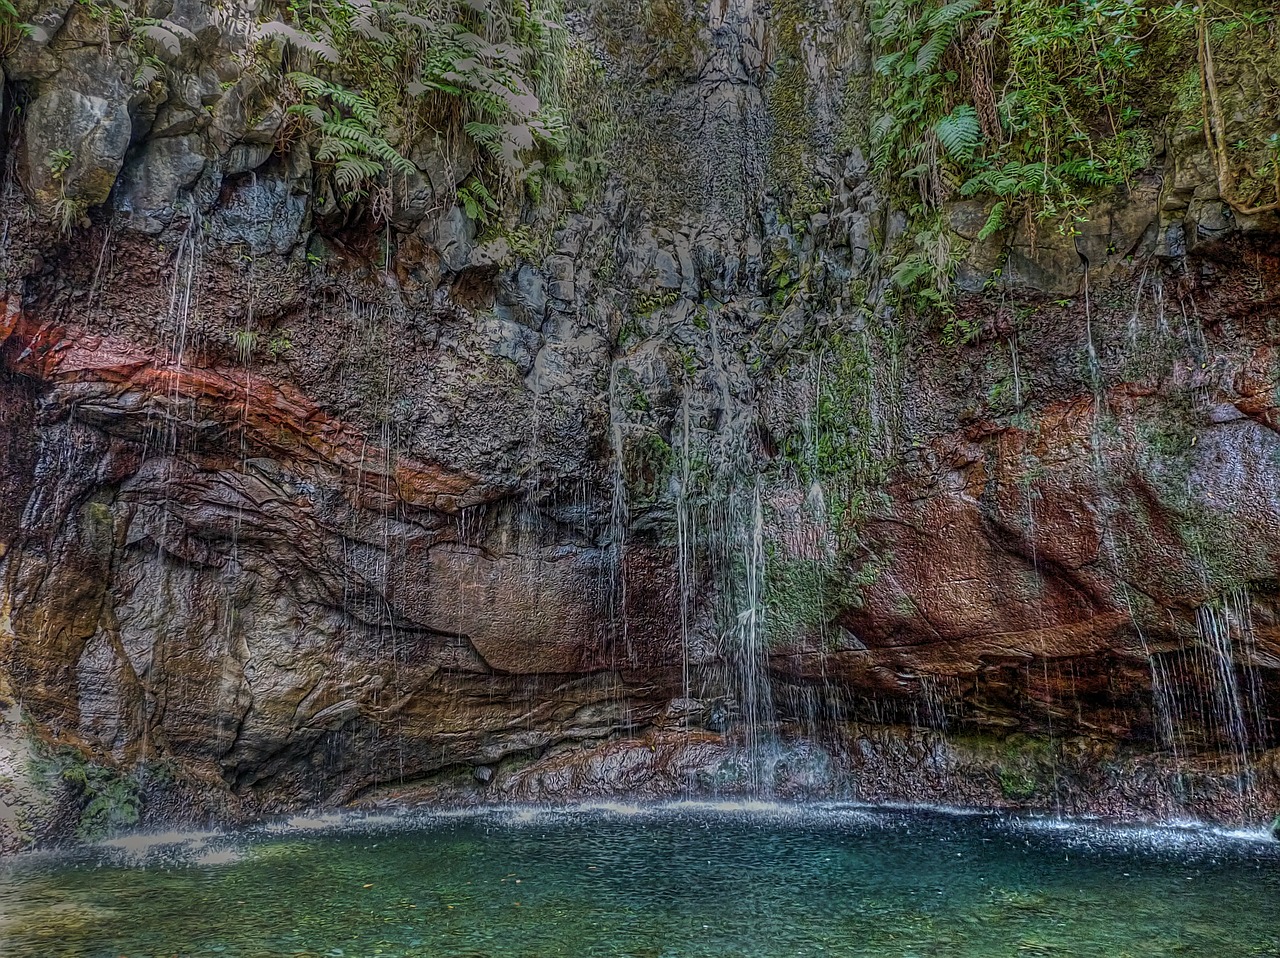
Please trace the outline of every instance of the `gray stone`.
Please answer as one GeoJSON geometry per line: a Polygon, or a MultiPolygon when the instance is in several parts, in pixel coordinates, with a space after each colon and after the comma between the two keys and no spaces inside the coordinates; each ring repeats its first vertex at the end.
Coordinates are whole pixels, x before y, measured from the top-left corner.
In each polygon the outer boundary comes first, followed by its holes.
{"type": "MultiPolygon", "coordinates": [[[[239,46],[230,28],[232,22],[220,4],[213,4],[203,0],[173,0],[171,12],[165,18],[182,26],[194,36],[198,54],[207,55],[219,47],[232,48],[239,46]]],[[[184,37],[184,49],[187,44],[184,37]]]]}
{"type": "Polygon", "coordinates": [[[301,239],[302,226],[308,209],[308,197],[293,192],[289,178],[281,175],[261,175],[250,173],[240,178],[232,189],[226,203],[214,211],[209,221],[210,237],[224,244],[245,244],[256,254],[271,252],[286,255],[301,239]]]}
{"type": "Polygon", "coordinates": [[[565,302],[573,302],[576,298],[575,269],[574,262],[570,257],[561,255],[549,257],[545,264],[550,280],[548,289],[551,297],[565,302]]]}
{"type": "Polygon", "coordinates": [[[203,111],[199,111],[179,101],[171,101],[160,105],[157,110],[149,132],[151,137],[158,138],[180,136],[198,131],[208,126],[209,116],[203,111]]]}
{"type": "Polygon", "coordinates": [[[454,204],[435,221],[430,231],[429,240],[440,256],[443,266],[451,272],[458,273],[466,269],[469,265],[476,233],[475,223],[468,217],[460,206],[454,204]]]}
{"type": "Polygon", "coordinates": [[[68,199],[90,207],[105,201],[122,166],[130,138],[131,120],[122,105],[67,89],[55,89],[32,102],[26,112],[21,160],[25,173],[23,179],[37,207],[47,210],[68,199]],[[55,169],[64,162],[58,155],[67,150],[72,156],[60,174],[55,175],[55,169]]]}
{"type": "Polygon", "coordinates": [[[1155,255],[1163,259],[1176,260],[1186,256],[1186,241],[1184,224],[1179,220],[1166,225],[1161,231],[1154,251],[1155,255]]]}
{"type": "Polygon", "coordinates": [[[1085,274],[1085,266],[1074,239],[1055,230],[1042,228],[1033,236],[1024,220],[1017,229],[1004,269],[1003,277],[1011,286],[1035,289],[1054,296],[1073,296],[1080,290],[1085,274]]]}
{"type": "Polygon", "coordinates": [[[1233,232],[1234,219],[1230,209],[1226,204],[1216,198],[1208,199],[1193,198],[1184,217],[1188,227],[1187,235],[1188,243],[1198,248],[1211,246],[1215,243],[1226,238],[1233,232]]]}
{"type": "Polygon", "coordinates": [[[20,36],[4,60],[4,72],[11,81],[25,83],[49,78],[58,72],[60,61],[49,49],[50,42],[61,28],[76,0],[44,0],[40,2],[16,4],[20,21],[31,25],[31,34],[20,36]]]}
{"type": "Polygon", "coordinates": [[[436,136],[413,144],[407,155],[422,173],[435,191],[444,192],[462,184],[476,167],[478,157],[473,143],[469,140],[445,143],[436,136]]]}
{"type": "Polygon", "coordinates": [[[867,214],[859,211],[852,211],[848,219],[848,244],[851,252],[852,262],[855,268],[861,269],[867,264],[874,246],[871,219],[867,214]]]}
{"type": "Polygon", "coordinates": [[[436,192],[428,178],[420,172],[414,171],[406,176],[397,174],[390,179],[393,196],[392,223],[404,229],[411,229],[423,220],[439,203],[436,192]]]}
{"type": "Polygon", "coordinates": [[[565,353],[565,347],[558,344],[548,343],[537,354],[533,368],[525,379],[527,387],[537,395],[544,395],[548,393],[572,388],[575,382],[576,368],[565,353]]]}
{"type": "Polygon", "coordinates": [[[532,371],[536,356],[542,344],[541,337],[537,332],[515,321],[491,318],[484,321],[481,328],[482,335],[489,342],[488,351],[490,355],[510,360],[517,368],[522,376],[526,376],[532,371]]]}
{"type": "Polygon", "coordinates": [[[682,287],[680,271],[675,258],[669,251],[662,249],[656,253],[654,260],[655,281],[658,288],[673,290],[682,287]]]}
{"type": "Polygon", "coordinates": [[[179,196],[197,182],[207,163],[201,151],[202,143],[199,135],[190,135],[149,141],[136,151],[123,168],[112,197],[115,208],[130,217],[132,225],[148,233],[156,234],[172,221],[179,196]]]}
{"type": "Polygon", "coordinates": [[[539,329],[546,314],[548,298],[546,278],[541,271],[529,264],[524,264],[512,273],[502,276],[498,283],[496,294],[496,305],[505,309],[510,317],[534,329],[539,329]]]}
{"type": "MultiPolygon", "coordinates": [[[[283,122],[283,110],[271,97],[270,91],[260,77],[250,73],[243,76],[213,101],[208,127],[211,141],[218,152],[224,155],[242,141],[269,143],[273,141],[283,122]]],[[[202,111],[205,105],[202,101],[205,91],[197,81],[185,85],[182,100],[191,110],[202,111]]]]}
{"type": "Polygon", "coordinates": [[[224,175],[235,175],[251,171],[259,168],[268,160],[274,151],[274,143],[263,143],[243,142],[238,144],[229,151],[222,163],[224,175]]]}
{"type": "Polygon", "coordinates": [[[989,220],[991,203],[980,200],[965,200],[950,204],[946,214],[951,231],[965,240],[974,242],[989,220]]]}

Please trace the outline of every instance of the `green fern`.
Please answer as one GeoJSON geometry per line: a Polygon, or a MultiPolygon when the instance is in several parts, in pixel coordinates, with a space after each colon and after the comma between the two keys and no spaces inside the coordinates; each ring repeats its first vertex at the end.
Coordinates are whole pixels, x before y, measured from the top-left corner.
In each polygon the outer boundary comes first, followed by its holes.
{"type": "Polygon", "coordinates": [[[944,25],[954,25],[974,15],[977,4],[976,0],[954,0],[941,8],[935,10],[927,14],[929,27],[936,27],[944,25]]]}
{"type": "Polygon", "coordinates": [[[349,204],[365,196],[373,184],[382,181],[388,173],[407,175],[416,172],[416,167],[387,141],[383,132],[383,124],[377,109],[363,94],[308,74],[295,72],[288,76],[302,95],[311,98],[289,107],[289,112],[306,120],[318,133],[319,139],[315,149],[315,160],[331,166],[334,186],[343,200],[349,204]]]}
{"type": "Polygon", "coordinates": [[[375,106],[363,95],[357,92],[306,73],[296,71],[289,74],[289,80],[304,94],[310,98],[313,103],[325,99],[349,111],[361,124],[370,129],[376,129],[382,126],[382,121],[375,106]]]}
{"type": "Polygon", "coordinates": [[[934,128],[939,140],[949,157],[955,160],[965,162],[971,160],[982,143],[981,127],[975,108],[967,103],[958,106],[949,114],[938,121],[934,128]]]}
{"type": "Polygon", "coordinates": [[[1055,171],[1061,177],[1072,180],[1081,184],[1095,186],[1113,186],[1123,182],[1124,178],[1110,171],[1096,159],[1072,158],[1058,165],[1055,171]]]}
{"type": "Polygon", "coordinates": [[[1023,163],[1012,161],[1000,167],[994,167],[983,171],[970,178],[961,187],[962,196],[989,194],[1011,199],[1020,198],[1044,190],[1049,175],[1044,163],[1023,163]]]}
{"type": "MultiPolygon", "coordinates": [[[[571,191],[568,181],[594,168],[568,161],[566,154],[578,148],[581,136],[543,97],[556,45],[563,45],[563,27],[550,13],[560,11],[558,0],[467,0],[438,4],[404,0],[324,0],[290,7],[282,21],[262,26],[259,36],[333,65],[318,75],[304,63],[290,77],[299,101],[290,110],[316,138],[316,153],[347,201],[360,198],[389,176],[413,169],[404,158],[412,144],[427,138],[446,141],[456,137],[468,139],[482,155],[476,181],[484,184],[484,195],[469,192],[474,209],[496,216],[491,206],[525,188],[532,195],[531,179],[571,191]]],[[[384,213],[383,202],[370,208],[384,213]]]]}
{"type": "Polygon", "coordinates": [[[458,198],[463,204],[463,209],[467,216],[483,225],[487,225],[493,214],[500,212],[500,206],[483,182],[473,177],[466,185],[459,189],[458,198]]]}
{"type": "Polygon", "coordinates": [[[984,241],[1004,229],[1007,224],[1006,220],[1009,204],[1002,200],[994,204],[984,225],[977,235],[978,241],[984,241]]]}
{"type": "Polygon", "coordinates": [[[914,72],[924,74],[932,72],[942,58],[955,35],[955,28],[953,24],[945,23],[940,25],[928,35],[917,51],[914,61],[914,72]]]}

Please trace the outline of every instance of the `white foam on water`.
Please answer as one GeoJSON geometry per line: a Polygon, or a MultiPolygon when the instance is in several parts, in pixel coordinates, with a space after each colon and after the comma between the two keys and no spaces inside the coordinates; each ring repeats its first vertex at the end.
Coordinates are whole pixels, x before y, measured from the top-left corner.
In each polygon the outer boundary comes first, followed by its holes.
{"type": "Polygon", "coordinates": [[[316,815],[297,815],[280,822],[273,822],[263,826],[261,830],[274,834],[301,832],[318,832],[342,827],[353,818],[352,813],[329,813],[316,815]]]}
{"type": "Polygon", "coordinates": [[[1222,827],[1194,821],[1183,821],[1155,824],[1131,824],[1094,819],[1090,820],[1059,818],[1014,818],[1006,819],[1004,826],[1015,832],[1051,833],[1074,845],[1132,850],[1143,849],[1154,851],[1208,851],[1216,849],[1245,849],[1256,845],[1259,851],[1280,851],[1280,845],[1265,830],[1240,827],[1222,827]]]}
{"type": "Polygon", "coordinates": [[[171,830],[166,832],[129,834],[97,843],[100,847],[121,850],[136,854],[147,854],[156,849],[177,846],[204,844],[215,838],[224,837],[220,831],[187,831],[171,830]]]}
{"type": "Polygon", "coordinates": [[[191,860],[191,864],[200,867],[217,867],[235,864],[245,859],[245,851],[234,847],[208,849],[191,860]]]}
{"type": "Polygon", "coordinates": [[[568,825],[577,820],[659,820],[685,817],[804,824],[855,825],[891,829],[911,826],[913,815],[983,819],[1000,832],[1041,834],[1075,847],[1163,851],[1233,849],[1259,854],[1280,853],[1280,845],[1265,829],[1211,825],[1202,822],[1180,821],[1157,824],[1129,824],[1100,819],[1004,814],[993,810],[907,803],[866,803],[847,801],[796,802],[732,798],[706,798],[647,803],[603,800],[568,805],[528,804],[460,806],[436,808],[416,806],[374,812],[349,811],[302,814],[235,832],[175,830],[127,835],[101,842],[96,847],[131,865],[146,866],[157,861],[204,866],[228,865],[243,859],[251,850],[248,844],[256,837],[270,842],[288,836],[335,832],[357,834],[368,831],[413,831],[447,827],[453,821],[477,821],[489,826],[519,828],[534,825],[568,825]]]}
{"type": "Polygon", "coordinates": [[[622,817],[628,817],[647,816],[653,814],[654,810],[662,806],[648,806],[636,803],[606,802],[602,801],[574,805],[564,809],[567,814],[581,813],[590,814],[601,814],[622,817]]]}

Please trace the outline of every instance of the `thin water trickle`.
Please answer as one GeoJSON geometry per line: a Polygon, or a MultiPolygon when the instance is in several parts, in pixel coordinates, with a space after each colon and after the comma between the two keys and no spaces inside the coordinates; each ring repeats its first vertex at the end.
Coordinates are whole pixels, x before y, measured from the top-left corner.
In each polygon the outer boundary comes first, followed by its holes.
{"type": "Polygon", "coordinates": [[[1209,691],[1209,712],[1224,747],[1228,750],[1241,795],[1248,793],[1252,784],[1252,764],[1256,734],[1262,721],[1258,700],[1246,696],[1241,687],[1239,670],[1245,671],[1250,689],[1259,682],[1248,654],[1255,643],[1250,612],[1251,596],[1246,588],[1233,589],[1219,601],[1201,606],[1196,613],[1198,639],[1196,649],[1199,667],[1209,691]],[[1244,666],[1237,665],[1237,648],[1246,653],[1244,666]]]}
{"type": "Polygon", "coordinates": [[[680,598],[682,685],[684,706],[683,725],[687,733],[690,726],[692,693],[690,658],[691,609],[695,555],[696,531],[693,525],[692,481],[691,472],[691,421],[688,383],[681,402],[680,475],[676,499],[678,580],[680,598]]]}
{"type": "Polygon", "coordinates": [[[757,475],[752,488],[750,522],[743,540],[743,585],[741,609],[738,614],[737,682],[742,715],[743,735],[750,784],[755,791],[767,791],[771,783],[767,780],[766,751],[774,742],[774,710],[771,684],[768,671],[767,626],[764,596],[765,557],[761,481],[757,475]]]}
{"type": "Polygon", "coordinates": [[[609,396],[612,491],[608,540],[610,549],[610,617],[615,635],[621,639],[620,645],[629,661],[631,654],[627,615],[627,587],[625,567],[627,536],[630,520],[627,496],[625,464],[625,437],[624,433],[625,411],[620,408],[618,382],[620,364],[615,361],[610,370],[609,396]]]}
{"type": "Polygon", "coordinates": [[[1015,409],[1022,410],[1022,388],[1017,340],[1016,336],[1010,335],[1007,340],[1010,352],[1014,391],[1014,401],[1015,409]]]}

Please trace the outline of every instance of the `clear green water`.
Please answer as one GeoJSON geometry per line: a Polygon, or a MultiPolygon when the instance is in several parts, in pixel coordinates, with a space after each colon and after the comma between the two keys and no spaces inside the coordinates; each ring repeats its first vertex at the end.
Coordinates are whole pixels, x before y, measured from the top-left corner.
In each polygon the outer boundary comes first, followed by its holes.
{"type": "Polygon", "coordinates": [[[1144,831],[1008,822],[986,817],[845,808],[737,811],[687,805],[644,812],[580,809],[570,813],[498,813],[476,817],[310,825],[56,856],[29,856],[0,865],[0,954],[12,956],[465,956],[471,958],[626,956],[650,958],[841,956],[1195,956],[1205,958],[1280,954],[1280,845],[1255,836],[1223,836],[1185,830],[1144,831]]]}

